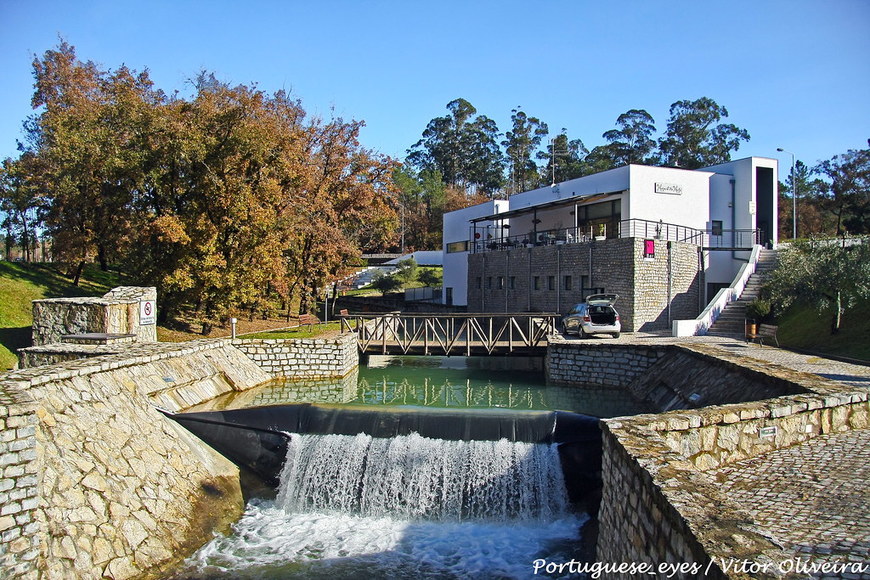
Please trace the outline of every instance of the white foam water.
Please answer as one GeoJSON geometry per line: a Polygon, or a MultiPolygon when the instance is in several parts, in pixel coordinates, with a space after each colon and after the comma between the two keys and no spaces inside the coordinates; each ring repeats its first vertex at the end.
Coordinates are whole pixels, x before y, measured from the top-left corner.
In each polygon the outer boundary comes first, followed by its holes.
{"type": "Polygon", "coordinates": [[[231,536],[215,538],[190,559],[182,578],[531,578],[535,558],[569,561],[586,516],[570,514],[556,446],[552,445],[485,441],[464,442],[429,439],[413,435],[378,440],[365,435],[293,435],[275,501],[251,501],[231,536]]]}

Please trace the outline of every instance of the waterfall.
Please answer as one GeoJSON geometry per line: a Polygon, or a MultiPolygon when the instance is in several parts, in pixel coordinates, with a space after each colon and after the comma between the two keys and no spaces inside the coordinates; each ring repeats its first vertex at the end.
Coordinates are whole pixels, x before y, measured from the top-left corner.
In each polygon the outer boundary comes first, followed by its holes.
{"type": "Polygon", "coordinates": [[[452,441],[427,438],[413,434],[389,438],[375,438],[368,435],[292,435],[280,481],[277,506],[289,513],[320,512],[335,512],[365,516],[443,521],[487,520],[492,521],[521,520],[552,520],[564,516],[568,510],[568,500],[556,445],[506,441],[452,441]]]}
{"type": "Polygon", "coordinates": [[[215,538],[190,558],[174,580],[333,580],[337,578],[380,578],[442,580],[446,578],[519,579],[535,577],[533,562],[539,558],[568,562],[577,555],[581,526],[588,516],[570,511],[556,444],[497,441],[456,441],[427,438],[414,433],[387,438],[358,435],[320,434],[291,435],[276,499],[252,500],[231,535],[215,538]]]}

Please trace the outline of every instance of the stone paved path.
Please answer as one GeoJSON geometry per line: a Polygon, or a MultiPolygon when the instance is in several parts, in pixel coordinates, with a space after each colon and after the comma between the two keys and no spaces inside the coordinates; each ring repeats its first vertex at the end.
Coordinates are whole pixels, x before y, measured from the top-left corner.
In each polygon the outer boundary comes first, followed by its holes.
{"type": "Polygon", "coordinates": [[[721,348],[725,351],[777,364],[800,371],[814,374],[849,385],[870,388],[870,365],[861,365],[842,362],[815,355],[808,355],[774,347],[761,345],[731,338],[705,336],[676,338],[659,334],[639,332],[624,334],[618,339],[607,337],[596,337],[588,339],[579,339],[575,337],[562,337],[570,341],[585,340],[591,343],[638,343],[642,344],[657,343],[671,343],[675,344],[696,342],[715,346],[721,348]]]}
{"type": "Polygon", "coordinates": [[[812,355],[803,354],[783,349],[755,344],[733,339],[727,339],[712,337],[693,337],[689,340],[699,341],[718,346],[726,350],[757,359],[771,362],[800,371],[814,374],[849,385],[870,388],[870,365],[860,365],[847,363],[812,355]]]}
{"type": "Polygon", "coordinates": [[[708,472],[720,483],[722,491],[752,517],[762,533],[799,558],[816,562],[829,561],[863,563],[867,571],[863,574],[818,575],[813,577],[828,578],[853,578],[870,579],[870,451],[870,431],[862,430],[822,436],[804,444],[782,449],[708,472]]]}

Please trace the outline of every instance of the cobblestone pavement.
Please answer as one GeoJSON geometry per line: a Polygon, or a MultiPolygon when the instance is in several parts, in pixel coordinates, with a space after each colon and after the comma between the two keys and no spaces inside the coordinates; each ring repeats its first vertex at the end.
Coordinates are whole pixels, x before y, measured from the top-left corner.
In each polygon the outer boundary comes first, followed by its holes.
{"type": "Polygon", "coordinates": [[[719,346],[724,349],[757,359],[774,363],[800,371],[814,374],[849,385],[870,388],[870,365],[857,365],[825,358],[821,356],[804,354],[778,348],[760,345],[734,339],[726,339],[714,337],[693,337],[689,339],[719,346]]]}
{"type": "Polygon", "coordinates": [[[821,578],[853,578],[870,579],[870,485],[870,430],[862,430],[821,436],[806,443],[778,450],[706,473],[718,481],[724,494],[750,514],[762,533],[804,561],[861,563],[866,571],[862,574],[812,575],[821,578]]]}

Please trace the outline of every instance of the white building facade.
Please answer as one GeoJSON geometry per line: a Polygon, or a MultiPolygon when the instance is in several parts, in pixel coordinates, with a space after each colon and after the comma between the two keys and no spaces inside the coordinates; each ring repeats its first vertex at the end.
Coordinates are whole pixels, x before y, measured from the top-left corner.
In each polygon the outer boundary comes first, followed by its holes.
{"type": "MultiPolygon", "coordinates": [[[[489,290],[494,298],[503,289],[508,296],[498,308],[532,310],[542,302],[522,297],[516,286],[528,282],[526,292],[541,291],[540,272],[532,272],[536,248],[598,243],[632,237],[648,244],[647,260],[653,259],[655,240],[698,246],[699,303],[730,283],[755,244],[773,245],[777,244],[777,159],[751,157],[699,170],[630,165],[514,195],[508,200],[497,200],[444,214],[444,303],[492,312],[495,302],[485,300],[489,290]],[[528,281],[516,265],[512,276],[497,276],[495,272],[469,272],[469,262],[485,270],[499,252],[514,256],[520,249],[528,253],[528,281]],[[475,254],[490,254],[488,260],[475,254]]],[[[557,284],[607,290],[607,277],[595,279],[591,261],[587,271],[568,274],[570,280],[559,279],[557,284]]],[[[552,309],[563,313],[571,306],[558,299],[552,309]]]]}

